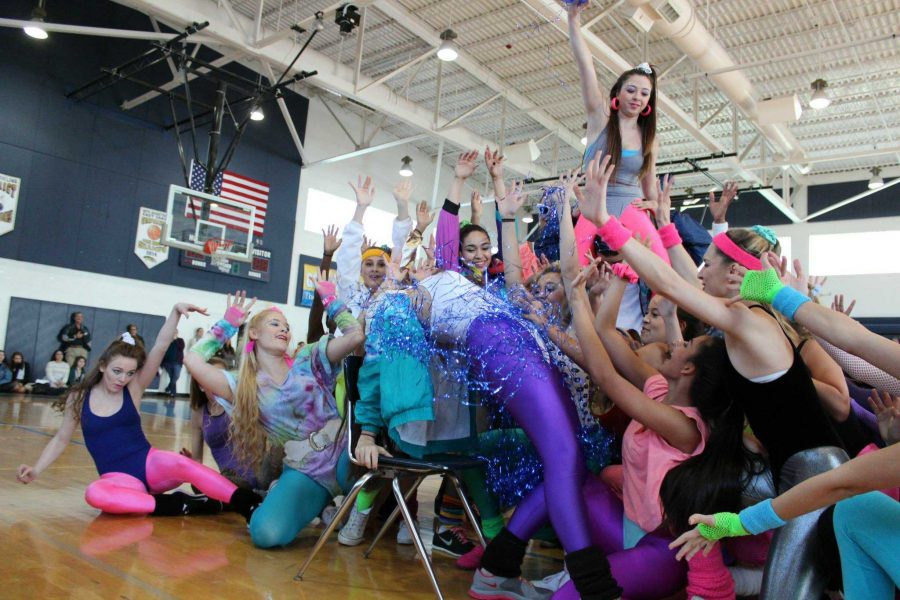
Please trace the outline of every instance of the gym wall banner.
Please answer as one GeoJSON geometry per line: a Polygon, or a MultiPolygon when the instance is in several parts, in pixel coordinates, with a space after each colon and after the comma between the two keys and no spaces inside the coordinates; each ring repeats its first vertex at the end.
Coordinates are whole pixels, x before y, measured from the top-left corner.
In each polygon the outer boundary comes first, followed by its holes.
{"type": "Polygon", "coordinates": [[[169,255],[169,247],[163,244],[161,238],[166,224],[167,212],[156,210],[145,207],[140,207],[134,252],[147,268],[150,269],[166,261],[169,255]]]}
{"type": "Polygon", "coordinates": [[[8,233],[14,229],[18,198],[21,185],[21,181],[19,178],[3,174],[0,174],[0,235],[8,233]]]}

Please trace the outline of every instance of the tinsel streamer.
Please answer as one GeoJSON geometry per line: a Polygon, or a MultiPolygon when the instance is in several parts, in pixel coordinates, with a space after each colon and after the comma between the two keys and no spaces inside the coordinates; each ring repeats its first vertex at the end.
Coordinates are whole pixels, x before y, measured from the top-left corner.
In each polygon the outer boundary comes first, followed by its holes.
{"type": "Polygon", "coordinates": [[[552,186],[544,189],[541,202],[537,205],[538,211],[544,223],[538,238],[535,242],[535,254],[539,256],[544,255],[552,262],[560,260],[559,240],[560,236],[560,228],[558,202],[565,197],[566,192],[564,188],[552,186]]]}

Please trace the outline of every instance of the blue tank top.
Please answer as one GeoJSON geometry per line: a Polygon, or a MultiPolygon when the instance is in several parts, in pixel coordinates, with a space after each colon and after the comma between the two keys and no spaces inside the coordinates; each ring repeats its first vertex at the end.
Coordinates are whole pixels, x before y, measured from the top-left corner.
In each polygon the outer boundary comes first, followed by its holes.
{"type": "Polygon", "coordinates": [[[84,441],[100,475],[112,472],[125,473],[138,479],[148,486],[146,478],[146,460],[151,446],[142,430],[140,418],[127,386],[123,390],[123,406],[114,414],[107,417],[99,417],[90,410],[90,390],[85,393],[81,414],[81,422],[84,441]]]}
{"type": "MultiPolygon", "coordinates": [[[[617,170],[615,182],[610,182],[610,188],[614,188],[614,185],[640,187],[640,183],[638,175],[643,164],[643,155],[641,149],[635,150],[622,149],[621,159],[617,161],[617,170]]],[[[586,168],[588,162],[594,158],[597,153],[605,150],[607,143],[608,127],[603,129],[596,139],[588,146],[585,152],[583,160],[583,168],[586,168]]]]}

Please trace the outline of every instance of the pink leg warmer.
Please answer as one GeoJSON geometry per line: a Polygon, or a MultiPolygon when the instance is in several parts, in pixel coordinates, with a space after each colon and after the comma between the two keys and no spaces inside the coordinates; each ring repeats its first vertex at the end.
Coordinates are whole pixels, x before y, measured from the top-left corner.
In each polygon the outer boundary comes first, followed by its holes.
{"type": "Polygon", "coordinates": [[[147,480],[153,493],[161,493],[175,488],[184,483],[191,483],[209,497],[226,503],[230,501],[237,486],[217,472],[195,461],[177,453],[151,448],[146,461],[146,470],[147,480]]]}
{"type": "Polygon", "coordinates": [[[116,514],[150,514],[155,508],[155,500],[140,480],[130,475],[122,473],[106,473],[98,480],[91,483],[85,491],[85,500],[91,506],[107,513],[116,514]]]}
{"type": "Polygon", "coordinates": [[[708,556],[704,556],[702,551],[697,553],[688,563],[688,574],[687,597],[699,596],[705,600],[735,600],[734,582],[730,573],[724,564],[721,549],[721,544],[715,544],[708,556]]]}

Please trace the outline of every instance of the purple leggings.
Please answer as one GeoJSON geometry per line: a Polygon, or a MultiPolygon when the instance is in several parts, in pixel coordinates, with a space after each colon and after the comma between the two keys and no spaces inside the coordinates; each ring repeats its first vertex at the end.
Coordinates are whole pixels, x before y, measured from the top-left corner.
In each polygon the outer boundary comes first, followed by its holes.
{"type": "Polygon", "coordinates": [[[526,540],[549,518],[567,554],[591,546],[586,508],[581,491],[586,473],[583,457],[577,438],[578,419],[559,372],[545,360],[530,332],[522,325],[510,319],[498,316],[476,318],[469,329],[466,342],[467,353],[473,361],[473,375],[497,396],[527,435],[541,458],[545,485],[530,491],[506,528],[519,539],[526,540]],[[543,507],[541,514],[534,518],[532,511],[520,509],[523,505],[543,507]]]}
{"type": "MultiPolygon", "coordinates": [[[[610,488],[598,478],[588,476],[583,487],[583,495],[588,511],[591,542],[602,550],[607,556],[613,576],[623,591],[622,596],[630,600],[655,599],[667,597],[685,586],[686,579],[686,563],[675,560],[676,551],[667,549],[673,538],[654,532],[647,534],[631,549],[624,549],[623,536],[623,504],[610,488]]],[[[535,505],[522,503],[517,507],[513,520],[525,508],[530,511],[529,520],[547,519],[546,509],[535,505]]],[[[553,600],[577,600],[579,596],[571,580],[553,596],[553,600]]]]}

